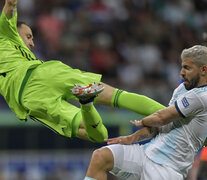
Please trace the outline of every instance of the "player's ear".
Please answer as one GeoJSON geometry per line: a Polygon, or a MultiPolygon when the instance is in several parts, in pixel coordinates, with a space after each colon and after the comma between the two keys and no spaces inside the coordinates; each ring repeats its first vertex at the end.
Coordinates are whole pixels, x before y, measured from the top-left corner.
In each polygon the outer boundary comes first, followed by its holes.
{"type": "Polygon", "coordinates": [[[200,67],[201,73],[203,75],[207,75],[207,65],[204,65],[200,67]]]}

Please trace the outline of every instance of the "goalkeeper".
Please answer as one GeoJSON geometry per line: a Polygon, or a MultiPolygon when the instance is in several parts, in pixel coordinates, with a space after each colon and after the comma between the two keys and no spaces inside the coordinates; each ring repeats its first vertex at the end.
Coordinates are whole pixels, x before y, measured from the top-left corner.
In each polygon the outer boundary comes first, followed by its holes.
{"type": "MultiPolygon", "coordinates": [[[[103,142],[104,138],[107,138],[107,131],[103,124],[100,117],[94,108],[86,110],[90,112],[87,116],[78,108],[67,102],[69,99],[78,100],[71,92],[71,88],[73,88],[75,83],[85,86],[94,82],[101,82],[101,75],[87,72],[83,72],[77,69],[73,69],[59,61],[49,61],[45,62],[36,58],[32,51],[31,51],[34,46],[32,31],[27,24],[20,22],[17,23],[17,0],[5,0],[5,4],[0,19],[0,94],[3,95],[7,103],[11,109],[19,119],[24,120],[29,116],[34,120],[40,122],[57,133],[69,138],[76,137],[89,140],[95,142],[103,142]],[[90,126],[96,128],[87,128],[88,118],[89,120],[96,119],[100,120],[93,122],[90,121],[90,126]]],[[[153,113],[160,109],[164,108],[164,106],[144,96],[120,90],[103,83],[104,89],[103,88],[95,95],[99,95],[94,99],[94,103],[127,109],[143,115],[148,115],[153,113]]],[[[82,110],[87,105],[82,105],[82,110]]],[[[93,84],[95,87],[97,84],[93,84]]]]}

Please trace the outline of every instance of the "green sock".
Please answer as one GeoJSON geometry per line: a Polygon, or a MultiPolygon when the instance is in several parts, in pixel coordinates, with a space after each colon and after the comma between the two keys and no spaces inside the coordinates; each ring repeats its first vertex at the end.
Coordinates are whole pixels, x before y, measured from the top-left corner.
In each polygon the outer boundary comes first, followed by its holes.
{"type": "Polygon", "coordinates": [[[165,108],[163,105],[145,96],[133,93],[131,93],[117,89],[114,92],[111,102],[112,106],[122,108],[124,108],[132,111],[145,116],[152,114],[158,110],[165,108]]]}
{"type": "Polygon", "coordinates": [[[75,116],[73,119],[72,124],[72,137],[76,137],[81,138],[78,136],[78,132],[80,124],[82,120],[81,109],[75,116]]]}
{"type": "Polygon", "coordinates": [[[93,105],[81,105],[81,112],[83,120],[83,124],[88,136],[89,140],[93,142],[103,142],[105,141],[103,140],[108,138],[108,134],[107,130],[104,125],[103,126],[102,120],[99,114],[93,105]]]}

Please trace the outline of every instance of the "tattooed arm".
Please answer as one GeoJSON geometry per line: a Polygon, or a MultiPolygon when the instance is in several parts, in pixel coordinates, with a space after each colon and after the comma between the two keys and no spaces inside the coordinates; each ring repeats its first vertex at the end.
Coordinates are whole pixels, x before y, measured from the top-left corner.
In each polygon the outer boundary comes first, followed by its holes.
{"type": "Polygon", "coordinates": [[[159,131],[159,129],[154,127],[150,128],[149,127],[145,127],[141,129],[136,131],[136,132],[128,136],[122,136],[114,138],[108,139],[107,139],[104,141],[108,143],[106,144],[118,144],[116,143],[125,144],[131,144],[139,142],[150,139],[151,138],[157,135],[159,131]]]}

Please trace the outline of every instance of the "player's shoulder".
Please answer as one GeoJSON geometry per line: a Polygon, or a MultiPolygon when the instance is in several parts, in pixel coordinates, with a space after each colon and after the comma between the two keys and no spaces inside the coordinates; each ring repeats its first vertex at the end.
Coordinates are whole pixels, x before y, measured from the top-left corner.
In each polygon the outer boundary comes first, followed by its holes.
{"type": "Polygon", "coordinates": [[[198,95],[206,94],[207,90],[207,84],[205,85],[203,85],[196,88],[193,88],[191,91],[198,95]]]}
{"type": "Polygon", "coordinates": [[[177,88],[174,90],[174,95],[175,93],[178,94],[183,94],[187,92],[187,91],[183,83],[182,83],[180,84],[179,84],[177,88]]]}
{"type": "Polygon", "coordinates": [[[180,90],[184,90],[187,91],[185,88],[184,84],[182,82],[181,85],[180,83],[176,89],[180,90]]]}
{"type": "Polygon", "coordinates": [[[200,102],[201,102],[207,106],[207,85],[205,85],[203,86],[197,87],[190,90],[185,93],[184,96],[185,97],[188,99],[190,98],[192,100],[196,100],[196,99],[200,102]]]}

